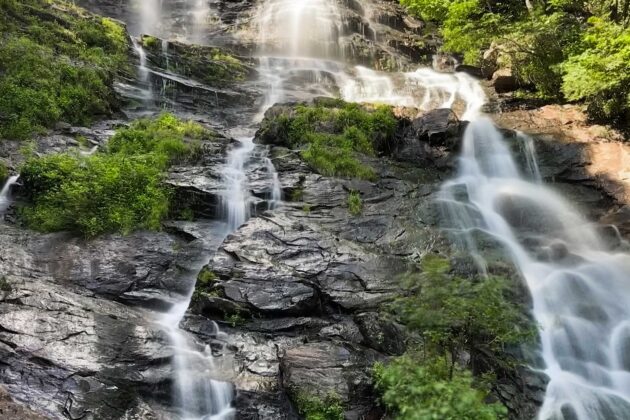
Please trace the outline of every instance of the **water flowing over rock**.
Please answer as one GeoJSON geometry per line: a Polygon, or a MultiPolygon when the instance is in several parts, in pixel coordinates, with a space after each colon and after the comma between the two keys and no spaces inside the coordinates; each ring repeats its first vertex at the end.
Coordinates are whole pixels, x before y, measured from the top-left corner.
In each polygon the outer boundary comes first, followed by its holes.
{"type": "MultiPolygon", "coordinates": [[[[17,419],[56,418],[89,419],[300,419],[297,396],[338,397],[348,419],[385,418],[373,385],[371,366],[406,352],[410,333],[383,309],[401,292],[401,277],[423,256],[437,253],[453,256],[453,270],[463,276],[504,273],[523,278],[530,291],[534,317],[540,325],[541,353],[531,356],[522,348],[508,350],[534,367],[499,368],[493,395],[508,407],[511,419],[532,419],[542,406],[541,420],[593,420],[630,417],[630,377],[627,276],[630,217],[625,146],[558,117],[556,111],[543,108],[529,127],[518,126],[504,114],[494,117],[507,128],[500,131],[480,114],[488,98],[477,78],[497,69],[461,67],[453,57],[434,56],[440,43],[423,22],[407,16],[397,2],[380,0],[236,0],[211,2],[199,0],[80,0],[75,3],[125,22],[132,37],[134,71],[119,75],[115,86],[126,104],[118,115],[85,128],[61,124],[37,138],[36,155],[73,150],[84,157],[103,149],[116,128],[135,118],[167,110],[217,129],[215,141],[203,142],[199,163],[171,167],[163,182],[174,193],[173,218],[184,210],[195,220],[169,220],[162,231],[103,236],[89,241],[64,233],[40,234],[19,226],[20,181],[13,175],[0,192],[0,416],[17,419]],[[332,99],[390,105],[397,124],[391,137],[375,130],[370,141],[375,153],[356,153],[357,162],[374,172],[368,179],[324,176],[306,162],[303,145],[293,144],[283,130],[299,109],[341,103],[332,99]],[[591,144],[556,140],[557,126],[574,137],[598,138],[591,144]],[[362,209],[350,211],[349,193],[359,196],[362,209]],[[569,199],[544,186],[549,181],[569,199]],[[568,202],[578,202],[588,219],[568,202]]],[[[19,143],[0,141],[0,157],[16,169],[23,160],[19,143]]],[[[494,73],[495,91],[514,90],[511,75],[494,73]]],[[[320,124],[316,134],[339,134],[333,124],[320,124]]],[[[518,305],[531,303],[525,291],[516,295],[518,305]]]]}
{"type": "Polygon", "coordinates": [[[481,246],[469,232],[478,230],[497,239],[510,255],[525,280],[533,299],[533,314],[539,324],[545,372],[549,377],[545,398],[539,417],[543,419],[572,418],[581,420],[592,419],[625,418],[630,414],[630,397],[627,385],[628,370],[623,360],[628,315],[625,303],[629,298],[625,282],[630,265],[630,256],[611,250],[602,240],[595,227],[580,216],[565,200],[543,185],[523,178],[499,132],[489,120],[481,119],[471,123],[465,135],[459,177],[445,184],[441,198],[453,228],[457,231],[481,264],[483,260],[481,246]],[[458,193],[463,188],[465,195],[458,193]]]}

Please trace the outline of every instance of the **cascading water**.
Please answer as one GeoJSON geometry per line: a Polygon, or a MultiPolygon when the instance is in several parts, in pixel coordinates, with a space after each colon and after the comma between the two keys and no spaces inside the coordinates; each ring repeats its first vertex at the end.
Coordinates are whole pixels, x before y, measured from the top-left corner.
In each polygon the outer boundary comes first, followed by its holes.
{"type": "Polygon", "coordinates": [[[483,264],[476,239],[480,235],[490,237],[502,244],[516,265],[531,292],[534,316],[539,326],[545,370],[550,379],[544,403],[539,415],[540,420],[605,420],[630,418],[630,308],[627,303],[630,299],[630,255],[610,251],[598,235],[596,229],[555,192],[541,184],[530,144],[525,146],[531,156],[528,171],[532,173],[532,181],[525,178],[519,171],[502,135],[489,120],[482,117],[472,121],[465,135],[458,177],[442,186],[441,197],[451,228],[463,236],[469,248],[483,264]]]}
{"type": "MultiPolygon", "coordinates": [[[[542,353],[550,380],[540,418],[544,420],[592,420],[630,418],[630,356],[630,310],[622,304],[630,299],[630,286],[624,283],[630,270],[629,256],[608,251],[594,228],[554,192],[541,184],[532,139],[519,134],[526,154],[527,179],[521,173],[502,135],[489,120],[479,116],[485,97],[479,84],[466,74],[444,74],[425,68],[405,73],[383,73],[359,66],[347,66],[340,40],[344,23],[336,2],[329,0],[266,0],[260,2],[254,17],[257,34],[259,72],[265,95],[260,114],[276,102],[307,99],[317,96],[339,96],[347,101],[384,103],[400,106],[411,106],[425,110],[444,107],[455,108],[461,117],[472,121],[465,135],[458,177],[442,186],[441,199],[452,230],[459,232],[481,267],[485,269],[481,246],[475,241],[481,235],[488,235],[504,245],[528,285],[533,298],[535,318],[541,326],[542,353]]],[[[175,388],[183,418],[225,419],[233,417],[231,385],[217,380],[217,360],[207,348],[201,350],[178,328],[192,295],[192,288],[188,298],[176,305],[161,319],[174,347],[175,388]]],[[[223,173],[224,192],[222,203],[229,234],[249,219],[253,200],[249,191],[247,170],[252,159],[263,159],[271,184],[269,205],[272,209],[281,199],[281,187],[271,160],[262,154],[254,156],[256,148],[251,136],[242,136],[230,151],[223,173]]],[[[370,7],[365,7],[367,15],[374,13],[370,7]]]]}
{"type": "Polygon", "coordinates": [[[224,214],[224,218],[227,222],[229,231],[232,232],[242,225],[250,216],[250,207],[251,203],[249,191],[247,187],[247,178],[246,165],[255,147],[252,137],[242,137],[238,139],[240,144],[232,149],[228,155],[227,164],[224,169],[223,174],[223,181],[226,188],[222,199],[222,203],[224,214]]]}
{"type": "Polygon", "coordinates": [[[0,192],[0,213],[5,212],[11,203],[11,190],[13,186],[17,181],[19,177],[18,175],[14,175],[9,177],[4,184],[0,192]]]}

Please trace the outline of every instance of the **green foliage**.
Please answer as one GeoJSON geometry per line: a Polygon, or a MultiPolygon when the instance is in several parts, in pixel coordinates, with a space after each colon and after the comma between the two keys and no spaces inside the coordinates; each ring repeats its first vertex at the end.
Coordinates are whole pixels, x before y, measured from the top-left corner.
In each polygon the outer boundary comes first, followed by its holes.
{"type": "Polygon", "coordinates": [[[307,420],[344,420],[344,409],[340,399],[337,395],[331,394],[322,399],[316,396],[310,395],[302,392],[298,394],[295,400],[299,413],[307,420]]]}
{"type": "Polygon", "coordinates": [[[562,80],[560,73],[560,66],[579,40],[580,24],[573,16],[560,12],[555,12],[550,14],[536,13],[532,19],[527,19],[509,25],[500,41],[503,51],[503,66],[512,68],[514,75],[520,79],[525,85],[535,86],[542,97],[554,98],[560,96],[562,80]]]}
{"type": "Polygon", "coordinates": [[[611,23],[599,18],[590,18],[589,27],[583,36],[583,50],[578,54],[571,56],[563,66],[563,82],[562,89],[567,98],[571,100],[585,100],[591,115],[599,119],[620,119],[630,123],[630,29],[617,24],[611,23]]]}
{"type": "Polygon", "coordinates": [[[485,11],[480,0],[460,0],[452,2],[444,21],[442,31],[444,38],[444,50],[451,52],[463,54],[465,63],[474,65],[480,62],[482,49],[489,46],[494,36],[500,32],[500,28],[505,24],[505,18],[499,14],[485,11]]]}
{"type": "Polygon", "coordinates": [[[382,402],[397,414],[399,420],[493,420],[506,418],[507,410],[499,403],[485,404],[488,393],[486,389],[474,387],[471,373],[459,367],[452,369],[447,359],[442,357],[424,359],[416,355],[405,354],[386,365],[377,363],[374,368],[375,386],[382,394],[382,402]]]}
{"type": "Polygon", "coordinates": [[[446,420],[451,419],[490,420],[506,418],[507,410],[501,404],[486,404],[489,390],[488,375],[484,380],[472,379],[476,358],[492,359],[492,364],[502,369],[511,367],[511,358],[505,354],[505,347],[531,339],[536,332],[521,308],[509,301],[506,280],[494,277],[472,280],[460,278],[451,274],[451,267],[448,260],[437,256],[427,256],[422,260],[420,273],[412,273],[405,277],[406,294],[393,303],[392,308],[411,333],[421,338],[417,343],[421,350],[410,351],[386,365],[377,364],[374,371],[376,387],[382,394],[382,402],[398,414],[398,418],[413,420],[446,420]],[[459,356],[463,351],[470,355],[470,371],[458,363],[459,356]]]}
{"type": "Polygon", "coordinates": [[[206,287],[210,285],[217,280],[215,273],[210,270],[206,267],[204,267],[197,277],[197,283],[198,285],[206,287]]]}
{"type": "Polygon", "coordinates": [[[361,214],[363,209],[363,204],[359,192],[353,191],[349,193],[347,201],[348,206],[348,210],[352,215],[357,216],[361,214]]]}
{"type": "Polygon", "coordinates": [[[142,119],[135,122],[129,127],[120,130],[108,141],[108,153],[115,154],[131,155],[153,153],[166,158],[167,162],[172,164],[198,156],[201,152],[199,140],[213,140],[217,134],[192,121],[184,121],[168,113],[163,113],[155,119],[142,119]]]}
{"type": "Polygon", "coordinates": [[[117,232],[125,234],[137,229],[159,229],[162,221],[169,213],[171,193],[162,183],[166,169],[171,163],[185,159],[195,159],[198,148],[188,142],[187,133],[199,138],[205,138],[205,134],[200,134],[201,128],[191,128],[189,122],[180,121],[169,114],[164,114],[154,120],[142,120],[118,131],[113,138],[107,153],[97,153],[88,157],[67,153],[29,157],[21,169],[21,177],[30,205],[21,209],[21,216],[29,227],[45,232],[67,230],[90,237],[109,232],[117,232]]]}
{"type": "Polygon", "coordinates": [[[401,5],[403,6],[411,13],[421,17],[425,20],[430,21],[442,22],[446,19],[451,1],[447,0],[400,0],[401,5]]]}
{"type": "Polygon", "coordinates": [[[229,323],[232,328],[235,328],[243,325],[248,321],[238,312],[225,316],[225,320],[229,323]]]}
{"type": "Polygon", "coordinates": [[[465,63],[493,68],[495,64],[511,69],[523,86],[536,90],[539,97],[585,101],[591,117],[602,120],[610,120],[628,126],[630,122],[630,39],[630,0],[568,0],[530,1],[534,6],[530,11],[523,0],[399,0],[410,12],[441,25],[445,51],[463,55],[465,63]],[[492,45],[499,52],[498,63],[484,61],[481,53],[492,45]]]}
{"type": "Polygon", "coordinates": [[[432,255],[424,259],[422,265],[423,273],[409,275],[406,279],[406,286],[413,292],[397,301],[394,307],[398,315],[409,327],[422,333],[426,344],[438,352],[445,352],[452,355],[459,350],[465,350],[472,354],[489,351],[496,353],[503,351],[506,345],[521,343],[534,337],[535,330],[525,318],[521,309],[506,299],[507,286],[506,279],[495,277],[473,281],[450,275],[450,263],[446,260],[432,255]]]}
{"type": "Polygon", "coordinates": [[[2,188],[2,186],[9,176],[9,170],[5,163],[1,161],[0,162],[0,188],[2,188]]]}
{"type": "Polygon", "coordinates": [[[0,113],[2,120],[0,127],[0,137],[24,139],[62,120],[70,123],[85,124],[94,116],[108,114],[117,107],[117,98],[113,89],[114,75],[126,66],[127,43],[124,28],[110,19],[93,16],[65,1],[24,0],[19,2],[4,0],[0,12],[0,28],[3,34],[0,44],[0,113]]]}
{"type": "Polygon", "coordinates": [[[302,153],[302,158],[323,175],[372,179],[375,175],[373,169],[366,166],[357,159],[357,152],[372,156],[375,152],[374,145],[390,141],[397,126],[397,122],[390,107],[384,106],[376,106],[372,108],[353,103],[347,103],[340,100],[321,100],[312,105],[299,105],[290,116],[280,115],[264,123],[262,130],[269,130],[272,126],[279,137],[278,141],[292,147],[307,146],[302,153]]]}
{"type": "Polygon", "coordinates": [[[143,35],[142,40],[141,38],[142,44],[145,48],[153,49],[151,48],[157,48],[161,46],[159,41],[156,37],[148,35],[143,35]]]}
{"type": "Polygon", "coordinates": [[[160,168],[163,164],[158,156],[144,155],[128,157],[120,155],[95,155],[85,159],[67,154],[59,154],[28,160],[22,169],[21,176],[25,185],[31,190],[34,206],[23,208],[22,215],[29,226],[44,231],[71,230],[90,237],[107,232],[119,232],[126,234],[137,228],[159,229],[161,220],[167,215],[169,194],[161,185],[162,175],[160,168]]]}

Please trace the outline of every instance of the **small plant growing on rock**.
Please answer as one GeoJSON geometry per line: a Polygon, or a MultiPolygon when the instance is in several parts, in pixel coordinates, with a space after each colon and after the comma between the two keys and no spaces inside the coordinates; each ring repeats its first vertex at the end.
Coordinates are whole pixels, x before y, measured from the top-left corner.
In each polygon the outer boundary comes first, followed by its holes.
{"type": "Polygon", "coordinates": [[[349,193],[347,201],[348,206],[348,210],[352,215],[357,216],[361,214],[363,210],[363,204],[359,192],[353,191],[349,193]]]}
{"type": "Polygon", "coordinates": [[[8,281],[5,276],[1,276],[0,279],[0,291],[6,292],[10,292],[12,291],[12,287],[8,281]]]}
{"type": "Polygon", "coordinates": [[[1,188],[6,179],[9,177],[9,170],[5,163],[1,161],[0,162],[0,188],[1,188]]]}
{"type": "Polygon", "coordinates": [[[208,267],[204,267],[197,277],[197,283],[198,285],[207,286],[216,281],[217,277],[215,273],[207,268],[208,267]]]}
{"type": "Polygon", "coordinates": [[[299,412],[307,420],[344,420],[344,409],[339,396],[332,394],[327,395],[324,399],[301,392],[295,397],[295,402],[299,412]]]}
{"type": "Polygon", "coordinates": [[[236,312],[225,317],[226,322],[233,328],[244,325],[247,321],[245,317],[242,316],[240,312],[236,312]]]}

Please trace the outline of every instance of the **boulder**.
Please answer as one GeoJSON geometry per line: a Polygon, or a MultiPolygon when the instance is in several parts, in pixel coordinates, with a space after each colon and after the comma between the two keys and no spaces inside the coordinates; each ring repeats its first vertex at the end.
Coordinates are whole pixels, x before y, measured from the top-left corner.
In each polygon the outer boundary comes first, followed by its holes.
{"type": "Polygon", "coordinates": [[[498,70],[493,73],[491,81],[491,85],[497,93],[507,93],[512,92],[516,90],[521,86],[517,78],[513,73],[511,69],[504,68],[498,70]]]}

